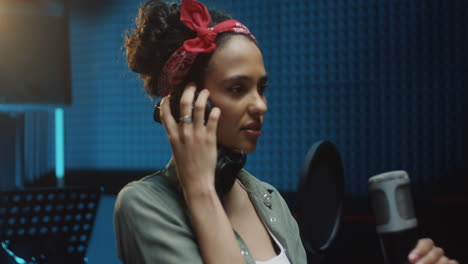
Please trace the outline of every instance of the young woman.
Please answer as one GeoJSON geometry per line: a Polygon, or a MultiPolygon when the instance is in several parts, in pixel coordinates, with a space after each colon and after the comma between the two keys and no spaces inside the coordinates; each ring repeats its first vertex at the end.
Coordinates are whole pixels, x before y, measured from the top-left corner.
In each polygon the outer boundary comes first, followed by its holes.
{"type": "MultiPolygon", "coordinates": [[[[126,40],[127,57],[130,69],[142,75],[147,92],[154,97],[164,97],[160,106],[160,118],[166,130],[173,152],[173,156],[166,169],[127,185],[119,194],[116,204],[114,220],[119,256],[125,263],[306,263],[306,254],[299,235],[298,227],[285,202],[274,187],[257,179],[244,170],[221,170],[220,158],[225,156],[238,158],[255,150],[258,138],[261,134],[267,103],[264,93],[268,79],[261,52],[254,37],[245,26],[217,10],[208,11],[204,5],[194,0],[183,0],[182,5],[154,0],[146,3],[140,9],[135,30],[126,40]],[[213,106],[209,114],[205,113],[208,97],[213,106]]],[[[428,263],[450,263],[439,248],[434,247],[431,239],[421,240],[413,254],[413,261],[424,259],[428,263]]]]}

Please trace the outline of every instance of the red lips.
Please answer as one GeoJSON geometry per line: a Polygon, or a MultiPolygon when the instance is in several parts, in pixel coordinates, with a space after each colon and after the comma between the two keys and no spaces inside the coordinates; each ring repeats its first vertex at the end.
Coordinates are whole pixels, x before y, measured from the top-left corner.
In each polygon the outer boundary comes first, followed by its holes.
{"type": "Polygon", "coordinates": [[[257,137],[261,135],[261,128],[262,126],[260,122],[258,122],[254,121],[243,127],[242,128],[243,131],[249,135],[257,137]]]}
{"type": "Polygon", "coordinates": [[[252,122],[242,128],[242,130],[261,130],[262,125],[260,124],[262,123],[258,122],[254,121],[255,122],[252,122]]]}

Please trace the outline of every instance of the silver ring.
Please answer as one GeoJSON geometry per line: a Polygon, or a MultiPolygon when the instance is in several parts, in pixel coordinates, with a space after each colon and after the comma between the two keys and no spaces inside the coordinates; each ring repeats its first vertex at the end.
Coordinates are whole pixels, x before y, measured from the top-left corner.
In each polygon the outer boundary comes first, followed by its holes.
{"type": "Polygon", "coordinates": [[[185,115],[187,116],[183,116],[179,118],[179,122],[182,123],[189,124],[193,122],[192,117],[189,115],[185,115]]]}

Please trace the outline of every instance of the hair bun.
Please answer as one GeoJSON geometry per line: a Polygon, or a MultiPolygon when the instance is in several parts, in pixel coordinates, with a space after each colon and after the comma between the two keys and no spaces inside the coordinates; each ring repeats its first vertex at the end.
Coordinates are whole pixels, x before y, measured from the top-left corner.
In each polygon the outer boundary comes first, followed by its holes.
{"type": "Polygon", "coordinates": [[[140,8],[139,13],[136,19],[136,26],[132,33],[127,35],[125,43],[127,60],[129,67],[132,71],[143,74],[148,74],[152,73],[159,68],[164,51],[162,51],[160,43],[166,34],[172,27],[176,27],[179,22],[180,6],[175,3],[166,3],[160,0],[154,0],[146,3],[140,8]]]}
{"type": "MultiPolygon", "coordinates": [[[[136,26],[131,32],[127,32],[125,40],[126,56],[129,68],[133,71],[140,74],[140,78],[144,80],[144,87],[151,97],[157,97],[159,93],[159,87],[157,87],[157,80],[164,65],[168,59],[177,49],[181,47],[185,40],[195,38],[197,33],[186,26],[180,21],[180,4],[174,2],[170,3],[163,2],[162,0],[150,0],[140,7],[138,15],[136,19],[136,26]]],[[[231,17],[225,13],[217,10],[209,10],[213,25],[223,21],[230,19],[231,17]]]]}

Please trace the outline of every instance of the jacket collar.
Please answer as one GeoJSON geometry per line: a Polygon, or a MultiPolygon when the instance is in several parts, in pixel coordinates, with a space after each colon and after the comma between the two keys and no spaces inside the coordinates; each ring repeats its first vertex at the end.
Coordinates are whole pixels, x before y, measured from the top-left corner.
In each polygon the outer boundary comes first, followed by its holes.
{"type": "MultiPolygon", "coordinates": [[[[275,191],[273,188],[270,188],[264,184],[261,184],[261,181],[256,178],[243,168],[237,176],[245,188],[249,195],[255,197],[260,198],[264,200],[268,200],[275,191]]],[[[173,186],[175,186],[180,192],[180,186],[178,181],[175,166],[175,164],[172,157],[165,168],[167,177],[166,177],[173,186]]]]}

